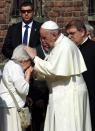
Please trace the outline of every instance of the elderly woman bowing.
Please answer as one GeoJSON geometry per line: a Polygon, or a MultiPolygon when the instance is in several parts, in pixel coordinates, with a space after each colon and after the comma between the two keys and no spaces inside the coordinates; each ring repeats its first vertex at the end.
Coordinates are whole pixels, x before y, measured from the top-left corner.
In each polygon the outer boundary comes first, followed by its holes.
{"type": "Polygon", "coordinates": [[[26,97],[27,93],[28,95],[29,87],[29,80],[32,72],[31,65],[31,60],[29,56],[24,49],[26,47],[22,45],[21,45],[17,47],[16,47],[13,53],[11,60],[8,61],[5,65],[3,71],[3,73],[0,85],[0,124],[0,131],[22,131],[22,130],[18,113],[16,107],[15,103],[9,91],[10,90],[13,94],[15,98],[18,103],[19,107],[23,107],[25,105],[26,97]]]}

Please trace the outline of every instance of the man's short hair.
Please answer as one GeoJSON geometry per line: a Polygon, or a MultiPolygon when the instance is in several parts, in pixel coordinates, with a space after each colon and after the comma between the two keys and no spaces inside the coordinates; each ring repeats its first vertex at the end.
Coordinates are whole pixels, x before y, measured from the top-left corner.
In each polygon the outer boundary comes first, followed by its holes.
{"type": "Polygon", "coordinates": [[[32,2],[28,1],[23,1],[25,2],[22,2],[20,6],[20,11],[22,7],[25,6],[31,6],[32,10],[34,10],[34,6],[32,2]]]}
{"type": "Polygon", "coordinates": [[[84,22],[81,20],[71,20],[66,26],[65,28],[66,30],[72,28],[70,27],[74,27],[79,31],[80,31],[84,30],[86,33],[86,28],[84,22]]]}

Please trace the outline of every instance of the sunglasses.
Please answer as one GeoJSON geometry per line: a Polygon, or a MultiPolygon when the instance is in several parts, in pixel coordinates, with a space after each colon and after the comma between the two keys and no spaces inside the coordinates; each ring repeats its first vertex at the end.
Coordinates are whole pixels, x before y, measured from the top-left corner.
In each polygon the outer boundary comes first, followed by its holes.
{"type": "Polygon", "coordinates": [[[31,10],[21,10],[21,14],[22,12],[23,14],[27,12],[27,13],[31,13],[33,11],[31,10]]]}

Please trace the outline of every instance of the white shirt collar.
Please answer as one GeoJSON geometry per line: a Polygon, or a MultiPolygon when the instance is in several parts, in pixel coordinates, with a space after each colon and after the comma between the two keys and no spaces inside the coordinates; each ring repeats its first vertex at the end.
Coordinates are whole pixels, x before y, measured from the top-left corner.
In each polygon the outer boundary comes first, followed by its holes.
{"type": "MultiPolygon", "coordinates": [[[[28,24],[29,28],[32,28],[33,20],[32,22],[28,24]]],[[[25,27],[26,24],[23,22],[22,23],[22,27],[25,27]]]]}
{"type": "Polygon", "coordinates": [[[86,37],[82,43],[81,44],[81,45],[85,43],[88,39],[88,37],[86,37]]]}

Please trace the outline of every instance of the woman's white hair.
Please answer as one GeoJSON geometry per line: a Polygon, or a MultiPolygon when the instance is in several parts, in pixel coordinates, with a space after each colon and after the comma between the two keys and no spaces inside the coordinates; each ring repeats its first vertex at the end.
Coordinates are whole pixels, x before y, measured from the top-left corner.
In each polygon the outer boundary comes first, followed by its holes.
{"type": "Polygon", "coordinates": [[[17,46],[14,50],[11,58],[16,60],[19,61],[25,61],[29,59],[30,59],[30,57],[24,49],[26,46],[25,46],[21,44],[22,45],[17,46]]]}

